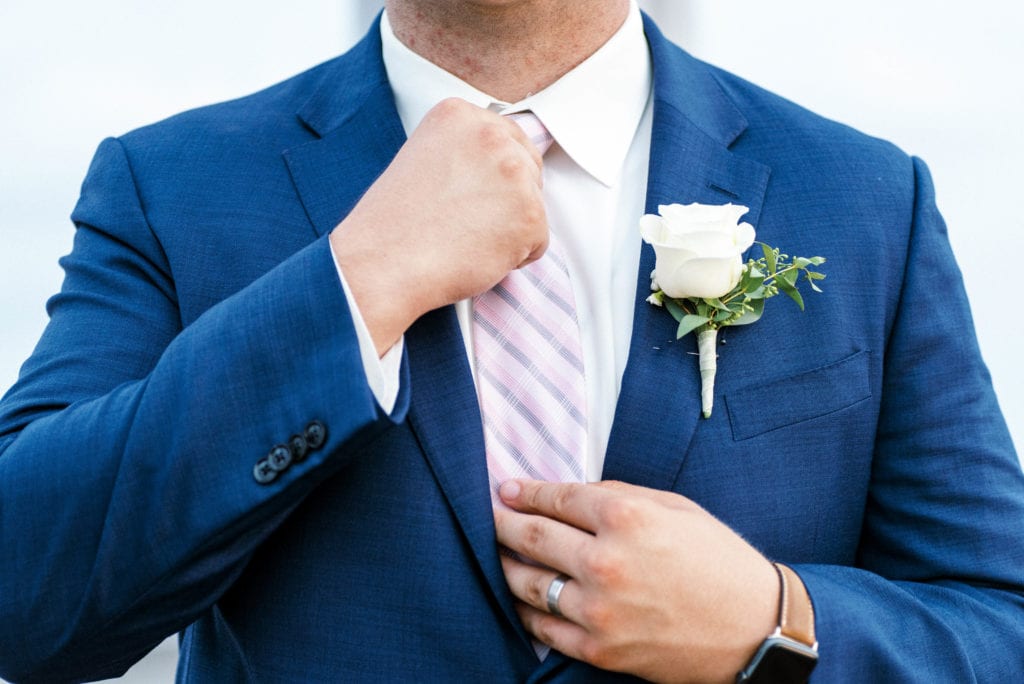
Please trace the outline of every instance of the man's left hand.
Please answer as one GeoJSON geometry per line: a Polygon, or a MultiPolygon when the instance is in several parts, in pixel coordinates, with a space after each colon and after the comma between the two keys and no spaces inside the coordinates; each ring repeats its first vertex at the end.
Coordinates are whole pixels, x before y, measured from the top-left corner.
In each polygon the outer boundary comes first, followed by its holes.
{"type": "Polygon", "coordinates": [[[547,567],[538,567],[503,556],[504,571],[525,628],[540,641],[565,654],[604,669],[626,672],[660,682],[732,682],[776,624],[779,592],[777,575],[768,560],[738,535],[690,500],[676,494],[614,482],[566,484],[516,480],[501,485],[501,499],[511,510],[498,506],[494,512],[499,543],[547,567]],[[548,613],[547,593],[553,579],[562,572],[570,577],[557,600],[562,617],[548,613]]]}

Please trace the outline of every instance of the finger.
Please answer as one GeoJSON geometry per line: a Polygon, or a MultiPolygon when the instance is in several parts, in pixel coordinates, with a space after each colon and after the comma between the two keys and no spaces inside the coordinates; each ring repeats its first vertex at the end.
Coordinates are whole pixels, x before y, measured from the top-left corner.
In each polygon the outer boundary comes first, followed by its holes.
{"type": "Polygon", "coordinates": [[[538,191],[543,190],[543,163],[540,155],[537,149],[529,139],[527,139],[523,149],[527,154],[529,161],[524,164],[530,174],[531,179],[538,191]]]}
{"type": "MultiPolygon", "coordinates": [[[[545,220],[545,229],[543,235],[543,240],[536,245],[522,262],[517,265],[516,268],[521,268],[541,258],[546,252],[550,244],[550,232],[547,228],[545,220]]],[[[543,206],[543,202],[541,190],[538,185],[534,190],[535,195],[533,199],[538,205],[543,206]]]]}
{"type": "Polygon", "coordinates": [[[625,495],[636,495],[641,496],[653,502],[674,508],[688,509],[698,505],[683,496],[673,492],[632,485],[621,481],[609,480],[593,484],[595,486],[625,495]]]}
{"type": "Polygon", "coordinates": [[[507,116],[501,116],[501,119],[513,130],[512,134],[515,140],[520,143],[528,153],[538,171],[543,168],[542,156],[539,150],[519,124],[507,116]]]}
{"type": "Polygon", "coordinates": [[[516,603],[516,610],[526,630],[539,641],[572,658],[583,661],[583,643],[589,636],[584,628],[570,621],[562,619],[523,603],[516,603]]]}
{"type": "Polygon", "coordinates": [[[498,543],[524,556],[558,571],[562,571],[572,576],[580,576],[580,558],[585,557],[585,546],[595,540],[592,535],[560,522],[538,515],[527,515],[496,507],[493,512],[498,543]]]}
{"type": "Polygon", "coordinates": [[[596,532],[601,525],[602,519],[601,509],[621,495],[612,489],[591,484],[569,483],[555,483],[536,480],[510,480],[501,484],[499,491],[502,501],[512,509],[525,513],[537,514],[560,521],[589,532],[596,532]]]}
{"type": "Polygon", "coordinates": [[[536,261],[543,256],[547,249],[548,242],[545,242],[530,253],[521,263],[516,266],[516,269],[520,269],[536,261]]]}
{"type": "Polygon", "coordinates": [[[539,194],[543,187],[543,180],[542,167],[538,165],[537,150],[528,139],[524,144],[518,144],[508,148],[510,169],[521,170],[527,175],[531,187],[538,193],[538,199],[543,197],[539,194]]]}
{"type": "MultiPolygon", "coordinates": [[[[539,610],[551,613],[548,601],[548,593],[555,579],[563,574],[546,567],[538,567],[504,555],[501,560],[506,580],[513,594],[520,600],[539,610]]],[[[563,618],[577,623],[580,614],[576,611],[581,592],[579,583],[569,578],[564,583],[557,597],[556,604],[563,618]]]]}

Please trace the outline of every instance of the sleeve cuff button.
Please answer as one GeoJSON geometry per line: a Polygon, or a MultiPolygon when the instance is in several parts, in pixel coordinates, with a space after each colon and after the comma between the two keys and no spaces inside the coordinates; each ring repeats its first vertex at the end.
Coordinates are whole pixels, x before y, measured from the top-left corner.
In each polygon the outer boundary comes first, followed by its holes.
{"type": "Polygon", "coordinates": [[[326,428],[323,423],[318,420],[312,420],[306,427],[304,431],[304,436],[309,449],[316,450],[323,446],[326,441],[327,433],[326,428]]]}

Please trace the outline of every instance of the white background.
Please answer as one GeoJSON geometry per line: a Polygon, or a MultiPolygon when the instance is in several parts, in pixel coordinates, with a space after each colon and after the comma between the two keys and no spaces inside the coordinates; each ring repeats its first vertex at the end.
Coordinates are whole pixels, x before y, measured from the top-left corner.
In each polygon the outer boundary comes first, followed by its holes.
{"type": "MultiPolygon", "coordinates": [[[[932,0],[865,0],[855,3],[831,3],[818,0],[650,0],[645,3],[668,34],[696,54],[828,116],[892,141],[929,162],[974,308],[977,331],[1016,444],[1024,444],[1024,378],[1017,355],[1022,335],[1017,260],[1024,247],[1024,217],[1020,205],[1024,144],[1024,87],[1019,68],[1024,62],[1024,4],[989,0],[967,4],[932,0]]],[[[87,3],[4,0],[0,7],[0,242],[0,392],[12,383],[46,322],[44,302],[60,286],[61,274],[55,260],[70,249],[72,230],[68,217],[91,156],[100,140],[197,105],[245,94],[334,56],[362,34],[375,3],[368,0],[307,0],[290,4],[260,0],[94,1],[87,3]]],[[[175,651],[169,642],[131,672],[124,681],[171,681],[175,651]]]]}

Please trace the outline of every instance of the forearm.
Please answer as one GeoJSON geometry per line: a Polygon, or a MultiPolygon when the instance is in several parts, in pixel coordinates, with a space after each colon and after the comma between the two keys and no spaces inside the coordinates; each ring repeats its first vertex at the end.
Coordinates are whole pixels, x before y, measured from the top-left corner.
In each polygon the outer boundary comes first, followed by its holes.
{"type": "MultiPolygon", "coordinates": [[[[7,560],[0,568],[0,599],[3,603],[0,660],[4,675],[20,681],[28,676],[64,677],[106,674],[121,669],[162,638],[188,624],[226,588],[243,567],[250,553],[316,484],[343,466],[347,455],[392,423],[379,412],[362,372],[357,343],[325,239],[300,252],[240,292],[209,311],[170,343],[147,377],[39,417],[0,445],[0,533],[7,560]],[[253,478],[253,467],[275,444],[285,443],[315,418],[327,426],[327,442],[264,486],[253,478]]],[[[404,412],[404,398],[399,396],[396,419],[404,412]]]]}

